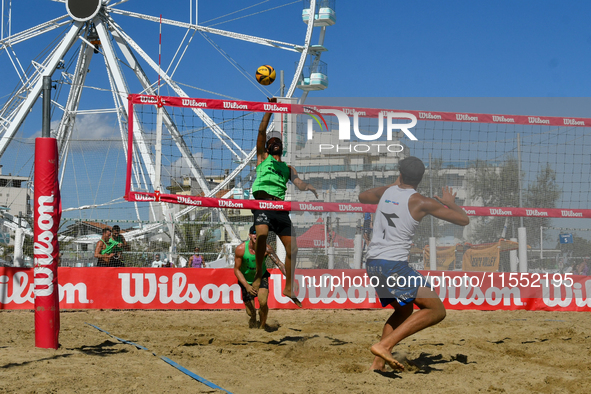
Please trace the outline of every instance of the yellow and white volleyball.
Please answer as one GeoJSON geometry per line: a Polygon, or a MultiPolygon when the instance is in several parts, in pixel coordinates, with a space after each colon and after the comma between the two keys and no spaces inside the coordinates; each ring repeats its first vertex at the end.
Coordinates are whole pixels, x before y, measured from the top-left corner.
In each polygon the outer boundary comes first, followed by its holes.
{"type": "Polygon", "coordinates": [[[276,73],[273,67],[268,65],[263,65],[258,68],[256,72],[256,78],[258,82],[262,85],[269,85],[273,83],[276,77],[276,73]]]}

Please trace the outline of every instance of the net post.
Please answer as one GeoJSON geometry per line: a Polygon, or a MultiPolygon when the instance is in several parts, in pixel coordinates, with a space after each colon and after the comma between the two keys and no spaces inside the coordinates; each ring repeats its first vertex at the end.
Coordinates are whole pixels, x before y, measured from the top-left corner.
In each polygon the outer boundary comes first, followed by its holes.
{"type": "Polygon", "coordinates": [[[59,332],[60,324],[58,278],[57,263],[59,255],[59,246],[57,232],[60,224],[61,212],[60,193],[58,180],[59,160],[56,138],[50,138],[51,82],[51,76],[43,76],[42,131],[42,137],[35,140],[34,178],[34,263],[35,325],[35,346],[40,348],[55,349],[59,348],[59,332]]]}
{"type": "Polygon", "coordinates": [[[34,201],[34,254],[35,266],[34,270],[35,298],[35,346],[40,348],[55,349],[59,348],[59,330],[60,326],[59,305],[58,276],[57,264],[59,253],[59,246],[57,234],[61,216],[60,194],[58,180],[58,163],[59,159],[56,138],[37,138],[35,142],[34,201]]]}
{"type": "Polygon", "coordinates": [[[430,254],[429,269],[435,271],[433,270],[437,270],[437,262],[436,257],[437,253],[436,248],[436,238],[434,237],[429,237],[429,244],[430,254]]]}
{"type": "Polygon", "coordinates": [[[357,269],[361,269],[362,265],[363,245],[363,239],[362,228],[360,223],[358,223],[354,240],[354,263],[352,268],[357,269]]]}
{"type": "Polygon", "coordinates": [[[133,101],[134,95],[132,94],[128,96],[128,109],[127,113],[128,117],[128,130],[127,165],[126,182],[124,199],[128,200],[131,187],[132,168],[133,154],[133,101]]]}
{"type": "Polygon", "coordinates": [[[519,250],[519,272],[526,273],[528,272],[527,253],[527,246],[526,227],[518,227],[519,250]]]}
{"type": "MultiPolygon", "coordinates": [[[[518,272],[518,265],[517,250],[512,250],[508,253],[510,253],[510,271],[513,272],[518,272]]],[[[510,240],[514,242],[518,242],[518,238],[511,238],[510,240]]]]}

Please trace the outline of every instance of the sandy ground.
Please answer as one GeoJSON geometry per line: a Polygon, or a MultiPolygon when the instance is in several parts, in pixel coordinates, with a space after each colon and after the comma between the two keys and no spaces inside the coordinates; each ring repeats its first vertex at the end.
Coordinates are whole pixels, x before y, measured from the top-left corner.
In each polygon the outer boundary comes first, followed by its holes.
{"type": "Polygon", "coordinates": [[[367,370],[373,358],[368,349],[377,339],[389,310],[327,310],[270,311],[270,322],[275,330],[271,332],[248,328],[245,311],[91,311],[62,312],[60,341],[62,346],[58,351],[34,348],[34,314],[30,311],[0,311],[0,393],[76,393],[97,392],[130,393],[218,393],[152,355],[165,356],[198,375],[233,393],[384,393],[388,392],[445,393],[505,392],[510,393],[591,393],[591,313],[450,311],[443,322],[406,339],[395,348],[398,359],[405,360],[407,371],[380,374],[367,370]],[[148,347],[148,352],[123,343],[84,323],[91,323],[118,337],[148,347]]]}

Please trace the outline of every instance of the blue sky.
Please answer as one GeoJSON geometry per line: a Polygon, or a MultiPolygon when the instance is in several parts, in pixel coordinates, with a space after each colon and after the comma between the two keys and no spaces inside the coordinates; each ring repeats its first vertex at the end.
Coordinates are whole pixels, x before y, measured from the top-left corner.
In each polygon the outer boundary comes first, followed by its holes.
{"type": "MultiPolygon", "coordinates": [[[[339,97],[586,97],[591,89],[591,77],[588,72],[591,52],[591,33],[588,28],[588,18],[591,13],[591,3],[579,1],[505,1],[485,2],[463,1],[385,1],[365,2],[336,0],[337,23],[327,29],[325,46],[328,50],[321,59],[328,64],[329,89],[313,96],[339,97]]],[[[228,62],[200,37],[196,37],[183,64],[175,79],[234,97],[255,100],[264,99],[264,95],[227,67],[228,62]]],[[[302,1],[279,9],[221,24],[214,27],[295,43],[303,43],[305,25],[301,20],[302,1]]],[[[267,63],[292,75],[296,58],[291,59],[282,52],[249,44],[233,45],[220,37],[211,37],[246,70],[253,73],[258,65],[267,63]]],[[[65,4],[46,0],[20,0],[13,3],[13,33],[65,13],[65,4]],[[35,14],[30,16],[29,9],[36,9],[35,14]]],[[[189,22],[189,0],[154,1],[131,0],[117,8],[189,22]]],[[[158,24],[121,16],[114,17],[154,58],[158,50],[158,24]]],[[[200,0],[198,10],[201,23],[246,7],[260,1],[200,0]]],[[[163,26],[163,65],[170,61],[184,31],[175,27],[163,26]]],[[[290,0],[271,0],[263,4],[227,17],[204,23],[208,26],[234,18],[290,3],[290,0]]],[[[14,47],[19,57],[24,43],[14,47]]]]}
{"type": "MultiPolygon", "coordinates": [[[[588,94],[591,90],[591,32],[588,26],[591,2],[571,1],[374,1],[336,0],[337,23],[327,28],[324,46],[329,50],[321,56],[328,68],[329,87],[324,91],[311,93],[309,99],[343,100],[347,98],[397,98],[391,106],[404,109],[455,110],[482,112],[591,117],[588,94]],[[513,98],[479,101],[478,108],[473,100],[425,99],[432,98],[513,98]],[[521,101],[518,97],[535,97],[537,101],[521,101]]],[[[191,97],[227,97],[263,102],[267,95],[278,94],[278,81],[262,92],[252,84],[256,68],[265,63],[285,72],[289,82],[293,76],[298,54],[210,35],[217,48],[196,34],[174,76],[191,97]],[[243,76],[218,52],[220,47],[248,77],[243,76]],[[217,94],[197,90],[194,86],[217,94]]],[[[297,44],[303,44],[306,27],[301,18],[303,2],[286,0],[254,1],[236,0],[200,0],[198,21],[203,25],[297,44]]],[[[12,2],[13,34],[66,13],[65,4],[48,0],[20,0],[12,2]]],[[[190,0],[131,0],[117,8],[189,23],[190,0]]],[[[114,18],[153,59],[158,59],[158,24],[114,14],[114,18]]],[[[113,117],[79,120],[94,132],[78,131],[80,139],[110,139],[119,135],[113,117]]],[[[13,46],[24,66],[52,42],[61,29],[13,46]]],[[[162,65],[167,69],[186,30],[164,25],[162,31],[162,65]]],[[[3,77],[0,81],[0,102],[4,102],[18,81],[6,53],[0,52],[0,63],[3,77]]],[[[81,109],[112,107],[111,92],[87,89],[81,101],[81,109]]],[[[91,64],[87,84],[95,87],[108,88],[102,55],[96,54],[91,64]]],[[[21,130],[20,139],[37,135],[40,130],[39,103],[21,130]]],[[[83,166],[101,168],[104,173],[106,160],[89,156],[83,166]]],[[[12,172],[27,171],[24,161],[16,160],[17,166],[3,158],[4,172],[12,165],[12,172]]],[[[109,151],[109,163],[124,162],[117,152],[109,151]]],[[[139,84],[127,76],[132,91],[140,91],[139,84]]],[[[149,77],[155,81],[157,73],[144,66],[149,77]]],[[[373,107],[389,100],[371,100],[373,107]]],[[[71,51],[64,59],[68,64],[74,57],[71,51]]],[[[91,184],[100,174],[86,177],[91,184]]],[[[165,86],[161,94],[172,94],[165,86]]],[[[316,30],[312,43],[319,41],[316,30]]],[[[121,195],[117,187],[112,197],[121,195]]],[[[63,103],[66,96],[62,94],[59,100],[63,103]]]]}

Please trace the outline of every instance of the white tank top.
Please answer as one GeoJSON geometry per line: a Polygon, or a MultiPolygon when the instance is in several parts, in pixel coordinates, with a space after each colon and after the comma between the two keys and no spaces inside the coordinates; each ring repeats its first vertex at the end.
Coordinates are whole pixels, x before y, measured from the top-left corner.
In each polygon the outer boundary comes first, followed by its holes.
{"type": "Polygon", "coordinates": [[[397,261],[407,261],[413,238],[416,229],[419,224],[411,215],[408,206],[408,202],[411,195],[418,193],[413,189],[403,189],[397,186],[392,186],[386,190],[380,200],[374,217],[373,232],[367,255],[367,259],[383,259],[397,261]]]}

